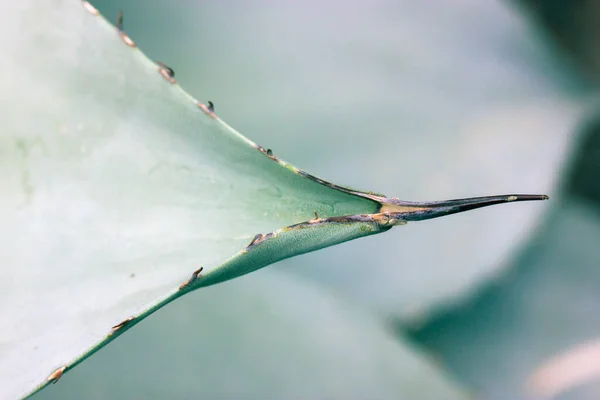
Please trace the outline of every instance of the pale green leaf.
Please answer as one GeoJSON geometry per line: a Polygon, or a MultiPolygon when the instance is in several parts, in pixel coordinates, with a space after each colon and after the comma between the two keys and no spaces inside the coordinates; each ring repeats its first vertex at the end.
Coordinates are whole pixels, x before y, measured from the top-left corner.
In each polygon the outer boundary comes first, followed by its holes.
{"type": "MultiPolygon", "coordinates": [[[[119,9],[124,9],[126,28],[148,54],[172,66],[186,90],[214,101],[224,117],[250,137],[296,164],[333,181],[378,190],[408,199],[455,198],[515,191],[555,192],[560,173],[568,159],[580,119],[587,90],[580,90],[523,15],[508,2],[470,0],[455,2],[397,0],[347,1],[342,5],[311,0],[299,2],[166,2],[162,0],[98,0],[97,5],[110,18],[115,18],[119,9]]],[[[540,222],[549,204],[533,204],[516,207],[491,209],[423,224],[375,238],[284,261],[281,267],[320,283],[384,314],[427,310],[430,305],[460,296],[498,273],[540,222]]]]}
{"type": "Polygon", "coordinates": [[[166,70],[145,57],[126,34],[108,23],[85,2],[58,0],[51,2],[26,1],[0,4],[1,28],[5,61],[0,86],[0,104],[5,116],[0,143],[0,207],[1,318],[8,327],[0,335],[0,372],[5,383],[1,395],[11,398],[25,394],[54,380],[154,311],[192,289],[231,279],[285,258],[363,236],[385,231],[403,221],[431,218],[492,204],[543,198],[538,196],[504,196],[435,203],[412,203],[335,186],[307,174],[282,161],[233,130],[169,79],[166,70]]]}

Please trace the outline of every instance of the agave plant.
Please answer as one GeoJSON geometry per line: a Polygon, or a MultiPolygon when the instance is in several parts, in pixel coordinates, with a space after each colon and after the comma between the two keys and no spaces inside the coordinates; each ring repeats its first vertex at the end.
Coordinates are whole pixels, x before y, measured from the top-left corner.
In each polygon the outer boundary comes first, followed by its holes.
{"type": "MultiPolygon", "coordinates": [[[[0,94],[7,119],[0,140],[2,223],[2,321],[12,328],[3,332],[0,370],[5,380],[1,397],[22,397],[58,381],[62,375],[161,307],[198,288],[230,280],[286,258],[385,231],[408,222],[429,219],[496,204],[547,199],[545,195],[512,194],[429,202],[412,202],[330,183],[287,163],[274,152],[247,139],[219,118],[214,103],[198,101],[179,88],[174,71],[166,64],[148,59],[125,30],[122,14],[113,26],[88,2],[65,0],[41,4],[31,1],[0,5],[5,37],[11,32],[20,33],[2,44],[7,61],[0,94]]],[[[438,386],[448,390],[440,377],[438,386]]]]}

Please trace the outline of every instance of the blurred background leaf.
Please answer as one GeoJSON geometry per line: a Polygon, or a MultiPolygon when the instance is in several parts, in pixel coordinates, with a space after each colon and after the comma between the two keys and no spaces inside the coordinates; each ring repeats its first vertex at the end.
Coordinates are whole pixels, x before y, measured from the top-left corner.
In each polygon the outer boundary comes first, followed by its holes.
{"type": "MultiPolygon", "coordinates": [[[[471,297],[460,303],[441,309],[429,320],[405,320],[397,325],[402,334],[407,333],[435,354],[463,383],[478,390],[485,399],[521,399],[548,398],[566,400],[596,399],[600,397],[600,358],[596,344],[600,335],[600,324],[596,315],[600,300],[599,251],[600,235],[600,123],[597,111],[591,111],[591,117],[581,123],[578,146],[563,182],[560,199],[554,202],[549,217],[500,278],[484,286],[471,297]]],[[[578,75],[592,93],[597,86],[600,66],[597,50],[600,33],[599,27],[600,10],[595,2],[587,1],[570,2],[522,0],[525,9],[563,57],[563,62],[571,65],[571,71],[578,75]]],[[[591,101],[590,110],[597,110],[597,103],[591,101]]]]}
{"type": "MultiPolygon", "coordinates": [[[[410,322],[405,325],[413,338],[435,354],[466,385],[486,394],[486,399],[514,399],[537,398],[536,393],[551,394],[560,399],[597,399],[600,395],[597,375],[581,382],[568,377],[566,383],[560,384],[561,376],[580,375],[577,371],[592,368],[572,358],[557,372],[534,379],[536,372],[557,355],[567,353],[580,345],[600,338],[600,319],[596,318],[600,295],[600,271],[598,263],[600,259],[600,218],[598,202],[591,202],[570,189],[560,203],[555,206],[550,217],[501,278],[491,282],[470,299],[455,308],[440,310],[437,315],[425,323],[418,321],[411,327],[410,322]]],[[[600,366],[600,358],[590,351],[591,363],[600,366]]],[[[581,163],[577,163],[571,177],[580,176],[581,163]]],[[[600,148],[595,144],[595,153],[600,148]]]]}
{"type": "Polygon", "coordinates": [[[64,376],[59,384],[50,386],[32,398],[37,399],[129,399],[135,398],[204,399],[433,399],[466,400],[467,396],[418,353],[413,351],[380,326],[379,322],[310,284],[273,271],[258,272],[227,283],[202,289],[179,299],[147,319],[64,376]]]}
{"type": "Polygon", "coordinates": [[[567,2],[560,0],[512,0],[513,3],[521,7],[534,24],[548,39],[547,44],[560,54],[561,64],[577,75],[589,90],[597,86],[600,81],[600,55],[597,50],[600,39],[600,26],[598,22],[600,14],[600,4],[594,1],[586,0],[574,0],[567,2]]]}

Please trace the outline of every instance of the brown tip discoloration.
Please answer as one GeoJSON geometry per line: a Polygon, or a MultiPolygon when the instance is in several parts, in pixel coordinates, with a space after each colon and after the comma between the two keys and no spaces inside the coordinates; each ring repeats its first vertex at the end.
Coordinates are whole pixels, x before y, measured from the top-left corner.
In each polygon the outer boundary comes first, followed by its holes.
{"type": "Polygon", "coordinates": [[[203,267],[200,267],[200,268],[193,272],[192,276],[178,288],[181,290],[188,286],[201,277],[201,272],[203,271],[203,267]]]}
{"type": "Polygon", "coordinates": [[[131,316],[129,317],[118,324],[112,327],[111,330],[110,334],[114,334],[115,333],[127,325],[136,318],[133,316],[131,316]]]}
{"type": "Polygon", "coordinates": [[[173,69],[165,64],[159,61],[156,61],[157,65],[159,65],[159,69],[158,70],[162,77],[169,82],[173,84],[177,83],[176,82],[174,78],[175,73],[173,69]]]}
{"type": "Polygon", "coordinates": [[[83,0],[82,3],[83,7],[89,12],[94,15],[99,15],[99,11],[87,1],[83,0]]]}
{"type": "Polygon", "coordinates": [[[209,100],[209,106],[199,102],[196,103],[199,108],[211,117],[216,119],[216,115],[214,112],[214,105],[209,100]]]}
{"type": "Polygon", "coordinates": [[[52,383],[53,384],[54,384],[62,377],[64,373],[67,368],[67,366],[62,366],[54,371],[48,376],[47,381],[52,383]]]}

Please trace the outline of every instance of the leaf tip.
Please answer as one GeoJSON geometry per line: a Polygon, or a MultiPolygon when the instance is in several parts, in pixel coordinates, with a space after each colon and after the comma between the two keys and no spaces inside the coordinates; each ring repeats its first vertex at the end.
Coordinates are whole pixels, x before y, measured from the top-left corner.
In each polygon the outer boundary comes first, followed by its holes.
{"type": "Polygon", "coordinates": [[[514,201],[523,201],[548,200],[550,196],[546,195],[509,195],[505,200],[509,202],[514,201]]]}

